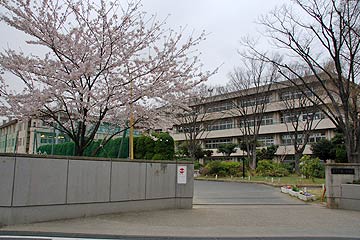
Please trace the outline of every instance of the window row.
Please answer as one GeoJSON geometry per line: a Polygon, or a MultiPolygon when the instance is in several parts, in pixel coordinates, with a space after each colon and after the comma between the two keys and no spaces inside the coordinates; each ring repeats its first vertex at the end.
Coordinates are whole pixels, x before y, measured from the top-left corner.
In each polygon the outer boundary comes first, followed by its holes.
{"type": "MultiPolygon", "coordinates": [[[[325,132],[317,132],[319,133],[314,133],[309,136],[308,143],[313,143],[318,142],[323,139],[326,139],[326,135],[325,132]]],[[[284,134],[281,136],[282,144],[285,145],[292,145],[295,143],[295,139],[296,135],[294,134],[284,134]]],[[[298,133],[296,142],[301,145],[304,141],[304,136],[301,134],[299,134],[298,133]]]]}
{"type": "Polygon", "coordinates": [[[207,108],[205,112],[210,112],[208,113],[215,112],[219,112],[229,110],[234,108],[233,102],[229,101],[225,102],[216,103],[212,105],[211,105],[207,108]]]}
{"type": "MultiPolygon", "coordinates": [[[[293,134],[282,134],[281,137],[281,143],[277,143],[274,136],[270,135],[259,135],[257,141],[258,141],[260,146],[269,146],[278,144],[279,145],[293,145],[295,140],[295,135],[293,134]]],[[[232,143],[232,139],[230,138],[221,138],[217,139],[211,139],[205,140],[205,148],[208,149],[216,149],[222,144],[232,143]]],[[[326,139],[326,135],[325,132],[316,132],[318,133],[314,133],[309,136],[309,143],[319,142],[320,140],[325,139],[326,139]]],[[[303,137],[300,133],[298,136],[298,143],[301,144],[303,143],[303,137]]],[[[243,139],[237,139],[240,143],[243,139]]]]}
{"type": "Polygon", "coordinates": [[[250,118],[244,119],[239,119],[239,125],[241,128],[244,127],[254,127],[256,122],[256,126],[263,125],[270,125],[274,124],[274,121],[272,116],[270,115],[264,115],[261,120],[255,118],[255,119],[250,116],[250,118]]]}
{"type": "Polygon", "coordinates": [[[227,144],[232,142],[232,139],[230,138],[223,138],[221,139],[213,139],[205,140],[205,148],[208,149],[216,149],[220,146],[219,145],[223,144],[227,144]]]}
{"type": "MultiPolygon", "coordinates": [[[[254,97],[248,96],[250,97],[241,97],[241,99],[236,99],[221,101],[223,102],[209,103],[206,107],[205,112],[219,112],[228,110],[233,109],[237,107],[249,107],[263,104],[267,104],[273,102],[271,94],[267,93],[261,93],[257,95],[259,96],[254,97]]],[[[278,97],[281,101],[285,100],[294,99],[300,99],[306,97],[312,97],[314,89],[305,89],[302,91],[294,89],[288,91],[284,91],[277,93],[279,97],[278,97]]]]}
{"type": "Polygon", "coordinates": [[[289,91],[287,91],[280,93],[280,100],[296,99],[300,99],[305,97],[309,97],[313,96],[313,92],[312,94],[313,88],[312,90],[306,89],[302,91],[297,90],[289,91]]]}
{"type": "Polygon", "coordinates": [[[223,120],[217,121],[213,123],[208,125],[207,128],[208,131],[221,130],[234,128],[233,120],[231,119],[227,119],[223,120]]]}
{"type": "Polygon", "coordinates": [[[285,123],[301,121],[308,121],[324,119],[325,117],[324,113],[320,112],[316,112],[312,113],[311,112],[307,113],[284,113],[282,114],[280,119],[281,123],[285,123]]]}

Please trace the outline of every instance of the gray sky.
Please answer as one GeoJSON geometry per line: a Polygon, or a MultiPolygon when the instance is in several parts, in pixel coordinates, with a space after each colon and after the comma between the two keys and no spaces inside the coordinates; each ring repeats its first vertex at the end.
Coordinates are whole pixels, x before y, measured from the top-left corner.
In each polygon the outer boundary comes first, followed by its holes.
{"type": "Polygon", "coordinates": [[[239,56],[236,51],[240,48],[239,40],[243,37],[248,35],[255,37],[260,35],[259,33],[261,26],[255,23],[258,17],[269,12],[276,7],[291,2],[288,0],[143,0],[144,10],[150,13],[157,13],[160,18],[166,17],[170,13],[167,23],[174,28],[185,25],[190,33],[194,28],[198,33],[204,29],[209,35],[206,40],[198,47],[202,53],[202,58],[205,69],[213,69],[222,64],[218,73],[209,80],[209,84],[223,84],[228,81],[227,76],[228,72],[232,70],[234,66],[239,65],[239,56]]]}
{"type": "MultiPolygon", "coordinates": [[[[202,52],[202,61],[204,65],[204,69],[213,70],[218,66],[222,65],[218,73],[211,78],[208,83],[212,85],[219,84],[224,84],[228,81],[227,76],[228,72],[235,66],[239,64],[239,56],[236,50],[240,48],[239,41],[243,36],[259,36],[260,26],[255,23],[256,19],[260,16],[285,3],[289,3],[289,0],[142,0],[143,10],[151,14],[156,13],[159,19],[162,19],[169,15],[167,22],[167,26],[176,30],[181,26],[187,26],[187,33],[191,33],[194,30],[196,34],[204,30],[209,34],[206,41],[202,42],[198,49],[202,52]]],[[[9,47],[15,49],[20,48],[26,52],[31,50],[24,45],[24,36],[23,34],[8,27],[1,23],[0,26],[1,33],[0,44],[1,49],[9,47]]]]}

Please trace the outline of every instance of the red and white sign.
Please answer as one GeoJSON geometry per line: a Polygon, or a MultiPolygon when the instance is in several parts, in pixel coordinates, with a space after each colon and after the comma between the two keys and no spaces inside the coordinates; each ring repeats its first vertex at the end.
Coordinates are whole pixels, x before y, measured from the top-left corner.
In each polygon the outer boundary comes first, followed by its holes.
{"type": "Polygon", "coordinates": [[[187,166],[177,166],[177,183],[180,184],[186,184],[187,180],[186,182],[187,174],[187,166]]]}

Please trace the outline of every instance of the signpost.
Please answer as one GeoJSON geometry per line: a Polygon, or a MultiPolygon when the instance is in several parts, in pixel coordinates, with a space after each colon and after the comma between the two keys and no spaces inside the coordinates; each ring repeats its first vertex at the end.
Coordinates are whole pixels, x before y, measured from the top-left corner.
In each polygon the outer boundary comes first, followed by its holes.
{"type": "Polygon", "coordinates": [[[187,182],[187,166],[177,166],[177,183],[180,184],[186,184],[187,182]]]}

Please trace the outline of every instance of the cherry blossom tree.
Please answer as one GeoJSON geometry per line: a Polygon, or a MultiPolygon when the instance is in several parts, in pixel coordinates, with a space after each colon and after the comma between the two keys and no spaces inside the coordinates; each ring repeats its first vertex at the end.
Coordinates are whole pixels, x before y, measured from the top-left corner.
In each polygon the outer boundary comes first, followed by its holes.
{"type": "MultiPolygon", "coordinates": [[[[196,36],[184,36],[185,30],[180,27],[178,32],[167,28],[165,21],[158,21],[154,15],[150,16],[142,11],[140,2],[133,2],[123,5],[117,1],[47,0],[17,0],[9,1],[5,0],[0,3],[2,8],[1,21],[31,37],[27,43],[42,50],[46,50],[45,54],[25,54],[24,52],[7,49],[0,54],[0,65],[3,72],[9,72],[24,82],[24,90],[15,92],[11,90],[11,83],[1,78],[2,115],[12,115],[18,118],[33,116],[40,117],[56,128],[68,135],[75,142],[75,155],[82,155],[87,146],[92,142],[99,127],[105,122],[124,126],[132,109],[136,123],[143,121],[151,122],[157,120],[156,110],[160,104],[170,104],[187,95],[191,88],[204,81],[215,72],[203,72],[196,47],[207,35],[203,32],[196,36]]],[[[115,131],[108,139],[119,133],[115,131]]]]}

